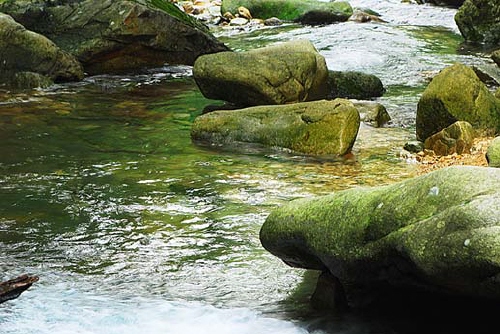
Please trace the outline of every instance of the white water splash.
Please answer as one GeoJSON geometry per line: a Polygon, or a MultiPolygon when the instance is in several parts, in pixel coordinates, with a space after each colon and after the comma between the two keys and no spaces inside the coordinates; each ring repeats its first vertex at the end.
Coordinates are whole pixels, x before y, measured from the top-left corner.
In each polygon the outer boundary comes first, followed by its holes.
{"type": "Polygon", "coordinates": [[[180,301],[175,302],[157,299],[144,299],[138,298],[117,300],[114,296],[103,296],[72,290],[60,292],[40,291],[35,293],[27,292],[17,300],[8,302],[0,305],[0,330],[2,334],[26,333],[49,334],[134,334],[138,333],[187,334],[211,333],[224,334],[267,334],[299,334],[308,332],[289,321],[267,318],[254,311],[242,308],[222,309],[200,303],[180,301]]]}

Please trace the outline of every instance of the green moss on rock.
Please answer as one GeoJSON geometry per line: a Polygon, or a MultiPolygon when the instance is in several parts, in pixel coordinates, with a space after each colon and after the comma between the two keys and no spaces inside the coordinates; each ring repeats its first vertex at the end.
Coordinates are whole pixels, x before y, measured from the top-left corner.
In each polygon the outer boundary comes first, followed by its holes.
{"type": "Polygon", "coordinates": [[[194,28],[200,29],[202,31],[209,33],[209,28],[194,17],[187,14],[174,4],[167,0],[136,0],[135,2],[142,4],[151,5],[155,8],[159,9],[164,12],[186,24],[194,28]]]}
{"type": "Polygon", "coordinates": [[[490,44],[500,44],[500,3],[496,0],[466,0],[456,13],[455,18],[456,23],[461,33],[466,40],[466,41],[490,44]]]}
{"type": "Polygon", "coordinates": [[[260,231],[261,242],[266,249],[292,266],[329,271],[342,282],[347,291],[358,288],[372,288],[389,283],[396,285],[463,295],[500,299],[500,280],[494,279],[500,270],[500,187],[500,170],[493,168],[465,166],[456,166],[443,169],[418,177],[390,185],[371,188],[355,188],[320,197],[295,200],[273,211],[267,218],[260,231]]]}
{"type": "Polygon", "coordinates": [[[349,152],[354,144],[359,127],[359,112],[349,101],[338,99],[333,101],[319,101],[273,106],[274,105],[260,106],[237,110],[224,110],[212,112],[198,117],[193,124],[190,136],[195,140],[229,147],[241,142],[259,144],[273,148],[286,148],[299,153],[314,155],[340,156],[349,152]]]}
{"type": "Polygon", "coordinates": [[[301,21],[302,18],[312,12],[321,12],[332,15],[331,17],[338,21],[346,21],[352,15],[353,10],[349,3],[344,1],[326,2],[311,0],[272,0],[268,1],[254,0],[222,0],[221,13],[230,12],[234,14],[239,12],[236,10],[241,6],[245,7],[250,10],[253,17],[263,19],[267,19],[272,17],[276,17],[282,20],[291,21],[301,21]]]}
{"type": "Polygon", "coordinates": [[[194,78],[203,95],[208,98],[228,101],[241,106],[290,103],[324,99],[327,94],[327,85],[328,71],[324,57],[318,53],[313,44],[307,40],[294,40],[244,52],[222,52],[200,56],[194,64],[193,73],[194,78]]]}
{"type": "Polygon", "coordinates": [[[416,131],[417,139],[423,141],[430,136],[440,131],[457,121],[466,121],[472,124],[474,128],[481,129],[490,129],[495,132],[500,130],[500,103],[480,80],[472,69],[464,64],[457,63],[444,69],[437,75],[433,79],[423,93],[418,103],[416,119],[416,131]]]}

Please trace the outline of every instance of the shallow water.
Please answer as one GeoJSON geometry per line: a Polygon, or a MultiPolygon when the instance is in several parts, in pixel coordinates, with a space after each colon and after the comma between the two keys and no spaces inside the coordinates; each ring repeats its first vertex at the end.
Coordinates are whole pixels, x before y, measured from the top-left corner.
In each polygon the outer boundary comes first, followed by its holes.
{"type": "Polygon", "coordinates": [[[419,318],[364,317],[359,315],[323,316],[309,309],[308,300],[312,287],[310,273],[288,267],[261,247],[258,237],[260,227],[272,209],[294,198],[324,194],[353,187],[379,185],[406,179],[416,174],[415,164],[398,156],[404,142],[414,138],[414,117],[419,95],[427,85],[428,75],[455,61],[488,66],[490,61],[479,54],[459,53],[461,38],[453,22],[454,9],[401,4],[397,1],[351,1],[354,6],[369,7],[379,12],[388,23],[347,23],[317,27],[288,26],[248,32],[214,31],[221,39],[237,51],[297,38],[309,38],[324,56],[331,70],[356,70],[379,75],[388,91],[379,101],[385,105],[393,120],[389,126],[381,129],[362,126],[354,151],[357,161],[347,163],[313,159],[284,152],[249,149],[242,153],[201,147],[191,142],[189,134],[191,123],[207,105],[221,102],[205,99],[197,89],[188,66],[168,66],[132,76],[101,76],[88,78],[81,83],[55,86],[48,90],[29,92],[0,92],[0,280],[7,279],[26,272],[38,275],[41,279],[18,299],[0,305],[0,333],[224,333],[412,333],[419,318]]]}

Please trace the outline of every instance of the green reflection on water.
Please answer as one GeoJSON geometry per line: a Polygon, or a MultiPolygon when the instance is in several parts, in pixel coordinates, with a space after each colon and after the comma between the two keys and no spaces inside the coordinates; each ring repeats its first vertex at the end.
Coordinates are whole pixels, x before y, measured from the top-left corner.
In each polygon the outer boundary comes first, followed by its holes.
{"type": "Polygon", "coordinates": [[[103,78],[91,84],[23,95],[13,95],[0,105],[0,139],[4,144],[0,149],[0,236],[2,271],[13,271],[19,268],[32,268],[42,276],[77,275],[78,279],[96,284],[92,277],[113,282],[98,288],[114,294],[138,293],[167,295],[171,298],[206,301],[214,305],[246,305],[250,302],[269,311],[283,306],[262,304],[258,300],[283,300],[291,288],[301,276],[262,249],[258,236],[260,226],[273,208],[294,198],[318,195],[356,186],[377,185],[410,177],[413,172],[409,164],[397,158],[393,149],[408,137],[407,131],[385,129],[361,131],[354,150],[358,161],[348,163],[310,158],[273,150],[250,150],[242,152],[197,146],[190,140],[190,126],[206,105],[221,102],[204,99],[191,78],[165,80],[151,85],[117,84],[115,80],[103,78]]]}
{"type": "Polygon", "coordinates": [[[421,26],[417,27],[413,26],[408,26],[403,28],[408,31],[413,38],[424,41],[426,44],[425,49],[420,51],[426,53],[430,53],[434,55],[456,55],[461,43],[465,40],[461,35],[444,27],[434,26],[421,26]]]}

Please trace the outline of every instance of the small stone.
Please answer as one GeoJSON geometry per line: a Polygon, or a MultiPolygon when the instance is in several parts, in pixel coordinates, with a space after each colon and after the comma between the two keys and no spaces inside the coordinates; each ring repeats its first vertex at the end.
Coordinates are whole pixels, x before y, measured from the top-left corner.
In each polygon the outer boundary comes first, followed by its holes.
{"type": "Polygon", "coordinates": [[[248,22],[248,20],[244,18],[240,17],[233,18],[235,19],[230,20],[230,25],[235,26],[242,26],[247,24],[248,22]]]}
{"type": "Polygon", "coordinates": [[[251,19],[249,22],[249,24],[254,25],[262,25],[264,24],[264,20],[260,19],[251,19]]]}
{"type": "Polygon", "coordinates": [[[189,2],[186,2],[182,4],[182,7],[185,13],[190,14],[192,14],[194,10],[194,8],[193,4],[189,2]]]}
{"type": "Polygon", "coordinates": [[[414,153],[420,152],[423,151],[424,146],[422,142],[418,141],[412,141],[405,143],[403,148],[408,151],[414,153]]]}
{"type": "Polygon", "coordinates": [[[272,17],[265,20],[264,21],[264,25],[269,26],[277,26],[282,25],[282,21],[278,18],[274,17],[272,17]]]}
{"type": "Polygon", "coordinates": [[[252,16],[250,12],[246,7],[241,6],[239,7],[238,8],[238,12],[239,16],[247,19],[250,20],[252,19],[252,16]]]}
{"type": "Polygon", "coordinates": [[[235,17],[232,13],[228,12],[226,12],[222,15],[223,17],[224,18],[229,21],[235,18],[235,17]]]}

